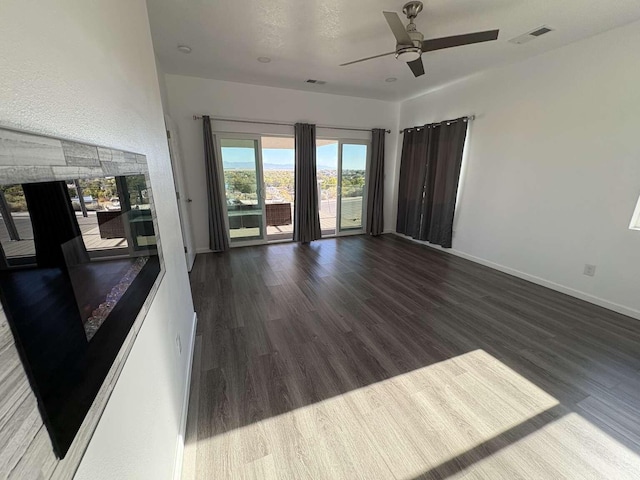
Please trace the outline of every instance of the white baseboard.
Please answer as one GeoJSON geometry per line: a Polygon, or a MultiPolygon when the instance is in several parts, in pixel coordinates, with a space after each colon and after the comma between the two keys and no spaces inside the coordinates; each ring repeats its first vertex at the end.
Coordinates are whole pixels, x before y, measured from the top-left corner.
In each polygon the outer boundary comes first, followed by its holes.
{"type": "Polygon", "coordinates": [[[196,254],[211,253],[213,253],[214,252],[210,249],[206,247],[201,247],[196,249],[196,254]]]}
{"type": "Polygon", "coordinates": [[[477,263],[514,276],[548,288],[568,295],[616,312],[636,319],[640,320],[640,310],[638,310],[603,299],[579,290],[574,289],[543,278],[532,275],[497,263],[453,249],[445,249],[437,245],[429,244],[428,242],[417,240],[402,234],[395,232],[390,232],[400,237],[425,246],[472,261],[477,263]]]}
{"type": "Polygon", "coordinates": [[[191,376],[193,365],[193,360],[197,326],[197,312],[193,313],[192,331],[188,349],[189,359],[187,370],[187,379],[185,391],[183,398],[179,433],[177,442],[173,478],[175,480],[181,480],[182,468],[184,452],[184,443],[186,432],[189,398],[191,383],[191,376]]]}

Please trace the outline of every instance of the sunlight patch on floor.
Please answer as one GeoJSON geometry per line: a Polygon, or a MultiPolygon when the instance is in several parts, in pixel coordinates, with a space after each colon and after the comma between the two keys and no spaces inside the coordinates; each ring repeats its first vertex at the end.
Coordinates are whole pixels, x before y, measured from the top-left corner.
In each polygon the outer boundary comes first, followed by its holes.
{"type": "Polygon", "coordinates": [[[576,413],[568,413],[562,417],[538,429],[521,439],[508,445],[476,463],[456,476],[449,478],[510,478],[543,479],[556,478],[579,479],[638,479],[640,474],[640,459],[637,454],[576,413]]]}
{"type": "Polygon", "coordinates": [[[197,467],[199,478],[289,478],[293,479],[382,478],[410,479],[426,474],[451,478],[549,478],[550,471],[559,478],[631,478],[626,475],[640,470],[637,456],[578,415],[561,406],[556,399],[484,351],[476,350],[454,358],[400,375],[281,415],[199,441],[197,467]]]}

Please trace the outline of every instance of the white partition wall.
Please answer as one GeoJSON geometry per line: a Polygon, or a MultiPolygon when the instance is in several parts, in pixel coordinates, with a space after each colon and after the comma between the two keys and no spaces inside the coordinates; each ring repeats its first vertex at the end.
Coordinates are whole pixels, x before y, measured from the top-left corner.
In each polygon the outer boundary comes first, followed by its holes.
{"type": "MultiPolygon", "coordinates": [[[[147,156],[166,268],[166,273],[78,470],[76,479],[146,478],[170,479],[175,463],[187,382],[191,337],[194,330],[194,315],[184,257],[156,70],[145,0],[102,0],[87,2],[64,0],[37,1],[7,0],[2,2],[0,18],[0,63],[4,66],[0,72],[0,122],[3,126],[141,153],[147,156]]],[[[3,432],[12,432],[12,465],[1,461],[3,468],[9,466],[20,478],[48,478],[56,468],[68,468],[57,478],[68,478],[74,462],[62,467],[56,460],[40,418],[17,411],[4,421],[19,422],[3,432]]]]}
{"type": "Polygon", "coordinates": [[[640,23],[636,22],[513,65],[483,73],[417,98],[402,102],[400,125],[404,127],[472,114],[477,118],[470,124],[467,164],[453,239],[453,248],[457,253],[621,312],[640,318],[640,231],[628,229],[640,191],[640,144],[637,139],[639,109],[640,62],[633,61],[640,38],[640,23]],[[594,277],[583,274],[586,264],[597,266],[594,277]]]}

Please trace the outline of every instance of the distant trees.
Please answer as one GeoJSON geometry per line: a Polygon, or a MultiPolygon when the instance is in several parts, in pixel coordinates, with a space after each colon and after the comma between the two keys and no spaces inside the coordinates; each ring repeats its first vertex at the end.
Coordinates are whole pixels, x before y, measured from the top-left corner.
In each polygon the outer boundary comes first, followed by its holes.
{"type": "Polygon", "coordinates": [[[3,192],[10,211],[13,212],[23,212],[27,211],[27,206],[23,191],[21,185],[4,185],[0,187],[0,191],[3,192]]]}
{"type": "MultiPolygon", "coordinates": [[[[256,172],[252,170],[228,169],[224,173],[227,198],[232,201],[249,202],[257,200],[257,191],[256,172]]],[[[293,201],[294,193],[294,170],[264,170],[263,176],[269,199],[276,199],[288,202],[293,201]]],[[[342,197],[362,197],[365,181],[365,170],[344,170],[342,177],[342,197]]],[[[318,183],[325,199],[335,199],[337,195],[337,170],[320,170],[317,174],[318,183]]]]}
{"type": "MultiPolygon", "coordinates": [[[[104,178],[85,179],[81,179],[78,181],[83,192],[83,196],[90,196],[95,200],[99,202],[109,201],[113,197],[117,197],[117,191],[114,177],[102,177],[104,178]]],[[[71,197],[78,196],[75,187],[69,187],[69,192],[71,197]]]]}
{"type": "Polygon", "coordinates": [[[125,177],[131,205],[137,205],[148,204],[149,202],[147,187],[146,182],[144,175],[134,175],[130,176],[125,177]]]}
{"type": "MultiPolygon", "coordinates": [[[[84,197],[92,197],[94,202],[101,203],[109,202],[111,198],[118,197],[118,195],[114,177],[101,177],[103,178],[85,179],[80,179],[79,182],[84,197]]],[[[20,184],[0,186],[0,190],[4,193],[6,200],[11,212],[27,212],[27,206],[22,187],[20,184]]],[[[127,176],[127,183],[131,194],[136,203],[149,203],[147,188],[145,179],[143,175],[137,175],[135,176],[127,176]]],[[[78,193],[71,180],[67,182],[70,197],[77,197],[78,193]]]]}
{"type": "Polygon", "coordinates": [[[359,197],[363,196],[365,180],[365,172],[361,170],[344,170],[342,176],[342,197],[359,197]]]}
{"type": "Polygon", "coordinates": [[[234,192],[238,192],[242,194],[255,194],[257,190],[256,174],[255,171],[249,170],[229,170],[225,172],[225,179],[228,186],[227,188],[234,192]]]}

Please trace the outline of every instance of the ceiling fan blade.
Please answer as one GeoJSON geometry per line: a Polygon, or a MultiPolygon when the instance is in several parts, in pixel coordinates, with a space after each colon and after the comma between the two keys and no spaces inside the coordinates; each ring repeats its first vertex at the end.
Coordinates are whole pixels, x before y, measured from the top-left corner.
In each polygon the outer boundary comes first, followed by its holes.
{"type": "Polygon", "coordinates": [[[424,66],[421,58],[417,58],[419,59],[409,62],[407,62],[408,67],[409,66],[413,73],[415,77],[418,77],[425,74],[424,66]]]}
{"type": "Polygon", "coordinates": [[[364,58],[342,64],[339,65],[341,66],[345,66],[365,61],[385,56],[391,55],[397,53],[394,51],[382,54],[364,58]]]}
{"type": "Polygon", "coordinates": [[[422,52],[426,52],[444,49],[454,47],[484,42],[496,40],[498,38],[499,30],[491,30],[489,31],[485,31],[447,37],[438,38],[434,39],[424,40],[422,44],[422,52]]]}
{"type": "Polygon", "coordinates": [[[396,38],[398,44],[403,45],[412,45],[412,41],[406,30],[406,29],[397,13],[393,12],[383,12],[383,16],[384,15],[393,33],[396,38]]]}

